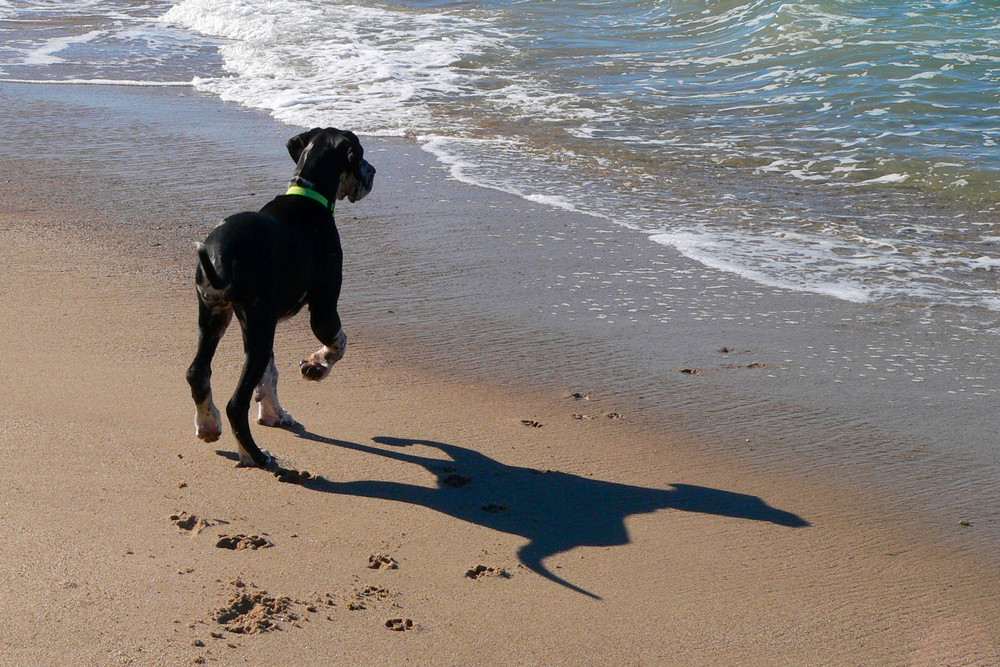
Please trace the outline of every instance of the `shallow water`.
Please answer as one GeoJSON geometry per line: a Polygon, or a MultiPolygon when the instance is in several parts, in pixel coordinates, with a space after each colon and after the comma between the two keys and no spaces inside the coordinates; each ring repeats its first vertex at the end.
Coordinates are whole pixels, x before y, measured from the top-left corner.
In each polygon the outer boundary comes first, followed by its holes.
{"type": "Polygon", "coordinates": [[[898,1],[816,0],[704,3],[609,0],[587,2],[433,1],[340,3],[299,0],[201,0],[82,3],[47,1],[0,3],[0,76],[7,80],[66,80],[187,85],[256,108],[294,125],[336,125],[369,134],[415,137],[457,178],[645,232],[652,244],[672,247],[698,262],[771,286],[822,293],[853,302],[945,304],[997,310],[997,196],[1000,54],[995,2],[988,0],[906,3],[898,1]]]}

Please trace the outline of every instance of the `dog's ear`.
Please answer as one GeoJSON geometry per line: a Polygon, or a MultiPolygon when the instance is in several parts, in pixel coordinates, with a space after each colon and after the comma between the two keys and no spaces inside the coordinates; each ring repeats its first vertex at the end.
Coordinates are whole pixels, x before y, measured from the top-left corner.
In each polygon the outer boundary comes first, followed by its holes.
{"type": "Polygon", "coordinates": [[[363,156],[363,149],[356,135],[350,131],[344,131],[338,149],[344,152],[347,163],[353,165],[359,164],[363,156]]]}
{"type": "Polygon", "coordinates": [[[302,133],[293,137],[287,141],[286,146],[293,161],[297,164],[301,156],[302,152],[322,129],[317,127],[302,133]]]}

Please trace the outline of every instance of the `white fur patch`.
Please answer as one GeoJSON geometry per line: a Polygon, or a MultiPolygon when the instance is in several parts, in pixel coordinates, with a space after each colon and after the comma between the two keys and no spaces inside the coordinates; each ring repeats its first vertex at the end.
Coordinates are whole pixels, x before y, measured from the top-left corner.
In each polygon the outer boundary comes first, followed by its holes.
{"type": "Polygon", "coordinates": [[[210,394],[202,403],[196,405],[196,417],[195,421],[196,431],[196,437],[206,442],[214,442],[220,438],[222,431],[222,425],[220,412],[215,405],[210,394]]]}
{"type": "Polygon", "coordinates": [[[296,424],[294,418],[282,408],[278,400],[277,385],[279,374],[272,358],[257,389],[256,399],[259,404],[258,419],[258,424],[275,427],[282,426],[291,426],[296,424]]]}
{"type": "MultiPolygon", "coordinates": [[[[242,444],[238,443],[238,453],[240,465],[247,467],[257,467],[257,463],[254,461],[252,456],[243,448],[242,444]]],[[[264,456],[266,460],[265,467],[274,459],[266,450],[261,450],[261,452],[264,456]]]]}
{"type": "Polygon", "coordinates": [[[335,338],[334,345],[331,347],[324,346],[321,351],[321,354],[328,365],[333,365],[344,357],[346,351],[347,339],[346,334],[343,329],[340,329],[335,338]]]}
{"type": "Polygon", "coordinates": [[[334,364],[344,357],[346,350],[347,338],[342,328],[336,335],[332,346],[323,346],[300,364],[300,370],[305,378],[314,381],[324,380],[329,374],[334,364]]]}
{"type": "Polygon", "coordinates": [[[360,171],[361,178],[360,180],[354,172],[342,172],[336,197],[339,201],[347,198],[352,202],[357,202],[364,198],[370,192],[375,171],[373,167],[365,160],[362,160],[360,171]]]}

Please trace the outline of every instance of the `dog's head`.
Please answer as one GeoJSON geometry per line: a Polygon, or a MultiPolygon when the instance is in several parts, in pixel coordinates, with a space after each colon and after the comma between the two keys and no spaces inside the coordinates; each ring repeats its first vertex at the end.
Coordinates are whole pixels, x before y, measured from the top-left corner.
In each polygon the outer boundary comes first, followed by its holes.
{"type": "Polygon", "coordinates": [[[296,165],[292,181],[297,184],[313,188],[332,201],[346,198],[353,202],[361,200],[370,192],[376,170],[363,158],[364,150],[355,133],[334,128],[315,128],[289,139],[286,146],[296,165]]]}

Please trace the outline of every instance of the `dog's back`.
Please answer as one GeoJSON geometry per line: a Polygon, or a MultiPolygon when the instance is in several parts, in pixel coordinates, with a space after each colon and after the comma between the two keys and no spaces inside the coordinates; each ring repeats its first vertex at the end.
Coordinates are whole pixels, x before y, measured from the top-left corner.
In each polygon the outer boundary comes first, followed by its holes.
{"type": "Polygon", "coordinates": [[[203,294],[238,302],[250,296],[256,299],[274,299],[272,306],[280,317],[288,317],[302,307],[308,293],[314,286],[317,267],[321,266],[332,276],[339,276],[342,263],[342,253],[338,234],[331,215],[316,203],[301,197],[284,195],[273,200],[258,212],[244,212],[225,218],[198,246],[199,263],[196,272],[196,285],[203,294]]]}

